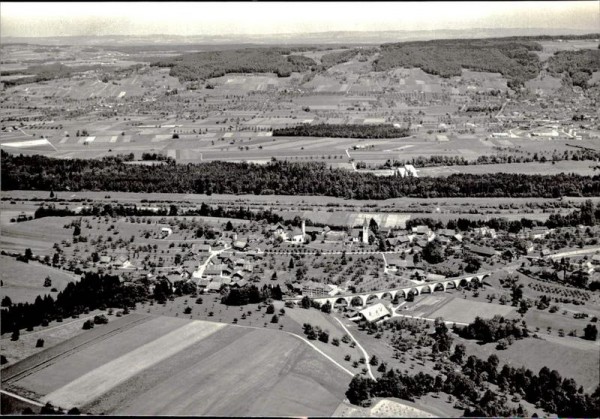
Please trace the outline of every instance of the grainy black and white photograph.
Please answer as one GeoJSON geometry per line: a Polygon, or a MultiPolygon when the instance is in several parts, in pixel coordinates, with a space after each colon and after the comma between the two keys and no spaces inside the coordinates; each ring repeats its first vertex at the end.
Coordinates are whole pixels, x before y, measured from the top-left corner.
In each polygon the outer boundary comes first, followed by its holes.
{"type": "Polygon", "coordinates": [[[235,417],[511,417],[600,417],[600,0],[591,1],[301,2],[0,2],[0,187],[1,415],[65,415],[235,417]]]}

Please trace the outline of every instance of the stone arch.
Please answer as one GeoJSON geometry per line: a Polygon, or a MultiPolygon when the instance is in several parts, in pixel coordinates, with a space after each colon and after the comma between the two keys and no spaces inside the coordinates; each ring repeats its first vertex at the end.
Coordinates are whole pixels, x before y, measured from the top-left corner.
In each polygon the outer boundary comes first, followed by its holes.
{"type": "Polygon", "coordinates": [[[455,282],[453,281],[446,281],[444,284],[445,289],[448,289],[451,284],[453,288],[456,288],[455,282]]]}
{"type": "Polygon", "coordinates": [[[366,305],[370,304],[371,301],[379,298],[377,294],[372,294],[365,296],[367,298],[364,300],[364,304],[366,305]]]}
{"type": "Polygon", "coordinates": [[[429,287],[433,290],[431,291],[432,293],[435,291],[440,291],[445,292],[446,290],[447,283],[443,282],[444,283],[440,282],[441,283],[437,283],[429,287]]]}
{"type": "Polygon", "coordinates": [[[382,299],[382,300],[386,299],[386,296],[390,301],[394,298],[391,292],[382,292],[378,298],[382,299]]]}
{"type": "Polygon", "coordinates": [[[352,307],[360,306],[364,306],[364,302],[362,296],[357,296],[359,295],[353,297],[349,297],[350,301],[349,302],[349,306],[352,307]],[[358,304],[354,304],[357,302],[358,302],[358,304]]]}
{"type": "Polygon", "coordinates": [[[413,287],[408,290],[407,295],[411,293],[412,293],[416,296],[420,295],[420,291],[421,287],[413,287]]]}
{"type": "Polygon", "coordinates": [[[465,286],[470,283],[470,278],[463,278],[459,280],[458,281],[458,285],[462,287],[465,286]]]}
{"type": "Polygon", "coordinates": [[[341,297],[334,299],[334,301],[333,306],[340,305],[347,307],[349,306],[349,302],[347,297],[341,297]]]}
{"type": "Polygon", "coordinates": [[[491,275],[488,273],[479,275],[476,276],[479,282],[479,285],[483,285],[484,280],[491,275]]]}

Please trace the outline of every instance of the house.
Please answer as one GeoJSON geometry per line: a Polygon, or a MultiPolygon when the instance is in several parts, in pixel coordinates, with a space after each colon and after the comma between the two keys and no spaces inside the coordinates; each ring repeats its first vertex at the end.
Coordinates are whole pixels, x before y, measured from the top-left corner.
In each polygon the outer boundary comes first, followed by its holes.
{"type": "Polygon", "coordinates": [[[426,276],[425,281],[428,282],[435,282],[443,280],[447,278],[443,275],[436,274],[432,273],[427,273],[426,276]]]}
{"type": "Polygon", "coordinates": [[[231,277],[233,280],[238,281],[244,278],[244,274],[241,270],[237,270],[239,271],[234,272],[231,277]]]}
{"type": "Polygon", "coordinates": [[[233,248],[236,250],[243,250],[247,248],[248,246],[248,245],[247,241],[243,241],[239,240],[233,243],[233,248]]]}
{"type": "Polygon", "coordinates": [[[594,254],[592,258],[592,264],[599,266],[600,264],[600,254],[594,254]]]}
{"type": "Polygon", "coordinates": [[[124,255],[121,255],[117,257],[113,263],[114,266],[121,267],[128,261],[128,257],[124,255]]]}
{"type": "Polygon", "coordinates": [[[165,238],[171,235],[172,233],[172,229],[168,227],[164,227],[162,228],[161,229],[161,234],[162,238],[165,238]]]}
{"type": "Polygon", "coordinates": [[[283,240],[287,240],[288,239],[285,227],[280,223],[277,223],[277,224],[269,229],[275,239],[280,238],[283,240]]]}
{"type": "Polygon", "coordinates": [[[323,284],[312,281],[307,281],[301,284],[301,291],[302,295],[307,295],[311,297],[314,296],[324,296],[328,294],[329,289],[323,284]]]}
{"type": "Polygon", "coordinates": [[[440,229],[436,231],[438,235],[439,236],[451,238],[453,238],[456,234],[455,230],[451,229],[440,229]]]}
{"type": "Polygon", "coordinates": [[[213,265],[209,265],[205,268],[204,272],[204,276],[222,276],[224,270],[228,269],[227,265],[223,264],[217,264],[213,265]]]}
{"type": "Polygon", "coordinates": [[[210,245],[208,244],[194,244],[192,248],[192,251],[196,253],[201,255],[205,255],[210,254],[211,250],[212,250],[210,245]]]}
{"type": "Polygon", "coordinates": [[[221,288],[222,284],[220,281],[211,281],[207,286],[205,289],[206,292],[210,292],[211,291],[215,292],[219,292],[221,288]]]}
{"type": "Polygon", "coordinates": [[[495,229],[492,229],[488,227],[484,226],[485,227],[475,228],[474,227],[473,232],[476,236],[483,237],[487,237],[496,238],[497,235],[495,229]]]}
{"type": "Polygon", "coordinates": [[[100,264],[109,264],[111,261],[112,260],[110,256],[100,256],[99,261],[100,264]]]}
{"type": "Polygon", "coordinates": [[[410,243],[412,239],[407,235],[401,235],[395,237],[389,238],[386,240],[388,245],[393,247],[396,248],[401,248],[405,247],[410,243]]]}
{"type": "Polygon", "coordinates": [[[405,268],[407,264],[405,259],[402,258],[398,255],[390,254],[385,257],[387,263],[386,268],[391,269],[396,269],[405,268]]]}
{"type": "Polygon", "coordinates": [[[467,250],[478,255],[486,257],[491,257],[499,254],[499,252],[492,248],[483,246],[470,245],[466,245],[465,248],[467,250]]]}
{"type": "Polygon", "coordinates": [[[208,279],[200,279],[197,284],[197,287],[203,289],[207,288],[211,281],[208,279]]]}
{"type": "Polygon", "coordinates": [[[371,323],[379,321],[388,318],[392,316],[391,310],[386,307],[383,303],[379,302],[368,307],[358,312],[360,319],[371,323]]]}
{"type": "Polygon", "coordinates": [[[530,230],[529,237],[529,238],[533,240],[537,239],[541,239],[545,238],[548,234],[550,234],[555,231],[554,230],[544,226],[537,226],[539,227],[534,227],[530,230]]]}

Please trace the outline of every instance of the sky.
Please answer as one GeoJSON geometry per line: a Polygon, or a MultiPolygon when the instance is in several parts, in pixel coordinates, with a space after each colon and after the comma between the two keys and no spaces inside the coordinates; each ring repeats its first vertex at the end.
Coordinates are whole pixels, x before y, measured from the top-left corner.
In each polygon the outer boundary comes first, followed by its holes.
{"type": "Polygon", "coordinates": [[[0,37],[29,37],[100,35],[223,35],[292,34],[333,31],[370,31],[499,28],[526,28],[579,29],[600,32],[600,0],[584,1],[421,2],[125,2],[0,2],[0,37]]]}

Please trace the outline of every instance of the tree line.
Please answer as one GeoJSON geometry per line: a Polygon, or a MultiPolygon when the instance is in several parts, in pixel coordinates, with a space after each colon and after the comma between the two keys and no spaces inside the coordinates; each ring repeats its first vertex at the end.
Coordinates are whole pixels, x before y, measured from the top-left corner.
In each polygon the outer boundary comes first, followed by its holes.
{"type": "Polygon", "coordinates": [[[536,197],[555,198],[565,196],[600,196],[600,175],[584,176],[575,174],[531,175],[506,173],[484,174],[454,174],[445,178],[425,177],[421,178],[392,176],[388,177],[378,177],[370,173],[358,173],[340,169],[334,169],[321,162],[293,162],[273,161],[266,165],[215,161],[206,163],[149,166],[124,164],[113,159],[90,160],[78,159],[55,159],[37,155],[27,156],[10,154],[2,151],[2,190],[29,190],[112,191],[154,193],[171,193],[283,195],[321,195],[354,199],[386,199],[400,197],[436,198],[441,197],[536,197]]]}
{"type": "Polygon", "coordinates": [[[37,297],[33,303],[23,303],[13,304],[1,310],[1,334],[17,331],[24,328],[31,329],[36,326],[44,325],[53,320],[59,320],[83,313],[87,311],[109,307],[133,307],[136,303],[144,301],[148,296],[148,287],[141,283],[133,284],[122,284],[117,275],[104,275],[87,271],[82,277],[80,281],[69,283],[63,291],[59,292],[55,300],[49,295],[37,297]]]}
{"type": "Polygon", "coordinates": [[[273,129],[273,136],[324,137],[351,138],[380,139],[378,138],[401,138],[409,135],[409,130],[405,128],[397,128],[390,124],[367,125],[353,124],[301,124],[292,127],[273,129]]]}

